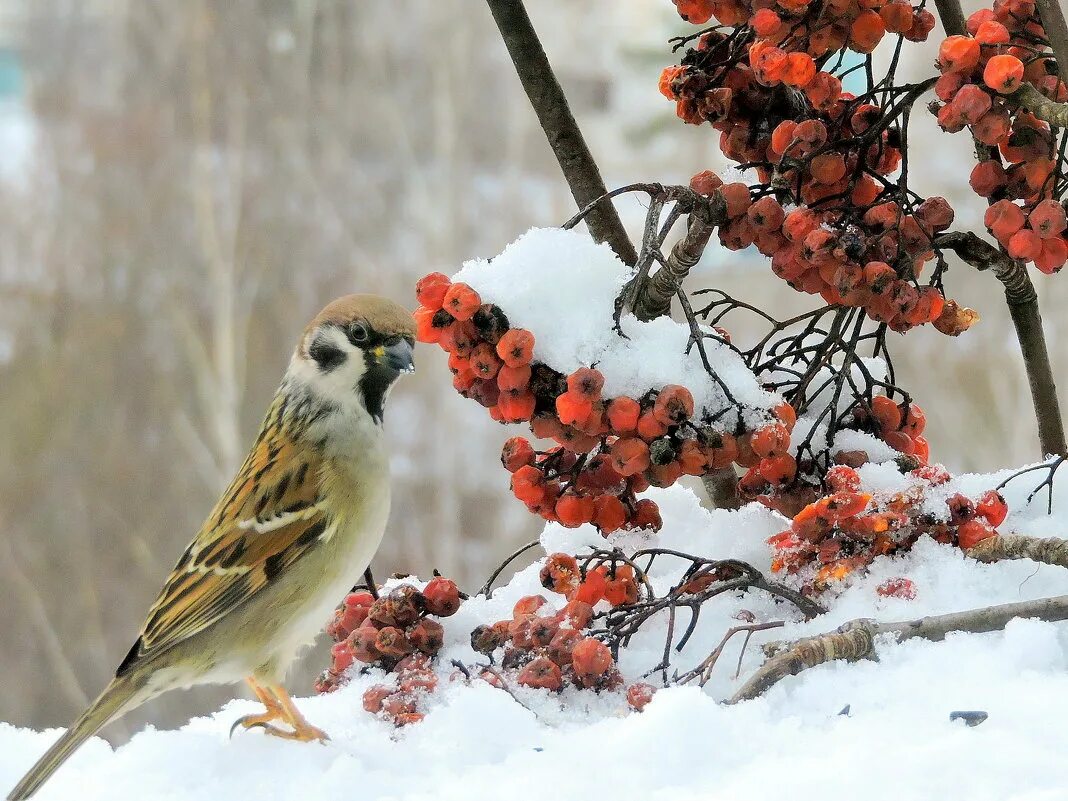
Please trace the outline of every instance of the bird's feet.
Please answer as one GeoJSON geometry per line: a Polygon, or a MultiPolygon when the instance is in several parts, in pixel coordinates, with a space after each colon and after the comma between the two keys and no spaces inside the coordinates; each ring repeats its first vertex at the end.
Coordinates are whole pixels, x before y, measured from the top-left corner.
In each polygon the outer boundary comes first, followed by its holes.
{"type": "Polygon", "coordinates": [[[308,722],[300,712],[286,691],[279,685],[261,686],[252,676],[245,679],[265,707],[265,712],[243,716],[234,722],[230,731],[231,736],[238,727],[246,729],[259,728],[269,735],[291,740],[308,742],[313,741],[323,742],[329,739],[326,733],[308,722]],[[290,728],[286,729],[271,724],[279,722],[290,728]]]}

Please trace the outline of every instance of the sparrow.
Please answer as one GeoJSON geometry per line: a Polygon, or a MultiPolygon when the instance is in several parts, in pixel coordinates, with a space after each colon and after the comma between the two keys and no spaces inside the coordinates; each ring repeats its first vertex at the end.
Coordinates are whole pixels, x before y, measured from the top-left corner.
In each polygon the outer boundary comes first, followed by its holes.
{"type": "Polygon", "coordinates": [[[325,740],[327,735],[305,719],[281,684],[287,668],[299,650],[313,640],[338,602],[366,570],[382,539],[390,507],[389,456],[383,434],[383,407],[398,376],[413,371],[414,323],[410,313],[389,299],[359,293],[332,301],[309,323],[300,339],[254,444],[237,474],[175,566],[150,610],[133,646],[102,693],[8,794],[8,801],[29,798],[80,745],[111,720],[168,691],[200,684],[246,681],[265,710],[239,719],[233,728],[261,728],[269,734],[298,741],[325,740]]]}

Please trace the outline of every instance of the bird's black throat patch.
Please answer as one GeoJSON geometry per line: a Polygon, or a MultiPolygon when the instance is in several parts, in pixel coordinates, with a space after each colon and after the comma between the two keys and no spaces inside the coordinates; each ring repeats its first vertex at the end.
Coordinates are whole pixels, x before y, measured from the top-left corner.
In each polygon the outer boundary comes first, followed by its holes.
{"type": "Polygon", "coordinates": [[[398,372],[390,366],[379,363],[371,351],[366,351],[364,355],[366,369],[359,381],[359,390],[362,396],[366,410],[376,422],[381,423],[383,419],[385,397],[388,390],[398,376],[398,372]]]}

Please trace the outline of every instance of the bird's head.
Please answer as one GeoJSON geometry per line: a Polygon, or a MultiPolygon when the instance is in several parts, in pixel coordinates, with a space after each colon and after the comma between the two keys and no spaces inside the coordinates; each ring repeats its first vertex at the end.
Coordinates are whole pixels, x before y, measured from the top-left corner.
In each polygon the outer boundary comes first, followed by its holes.
{"type": "Polygon", "coordinates": [[[297,381],[313,394],[342,408],[350,408],[357,402],[377,423],[382,421],[384,402],[389,390],[401,373],[414,372],[413,352],[415,331],[413,318],[407,310],[387,298],[366,294],[354,294],[339,298],[326,306],[307,326],[298,345],[289,369],[289,377],[297,381]]]}

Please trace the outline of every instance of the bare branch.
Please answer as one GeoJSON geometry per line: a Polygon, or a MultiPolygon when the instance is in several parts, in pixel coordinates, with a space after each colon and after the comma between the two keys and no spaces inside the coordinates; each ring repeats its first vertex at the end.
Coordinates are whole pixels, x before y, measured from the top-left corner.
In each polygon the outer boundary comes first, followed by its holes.
{"type": "Polygon", "coordinates": [[[999,535],[984,539],[967,551],[967,555],[981,562],[993,562],[1005,560],[1028,559],[1038,562],[1068,568],[1068,540],[1057,538],[1041,538],[1024,535],[999,535]]]}
{"type": "Polygon", "coordinates": [[[671,302],[691,269],[700,259],[711,235],[717,226],[726,222],[726,205],[721,195],[717,194],[711,199],[699,198],[689,215],[687,233],[674,247],[663,265],[649,280],[641,284],[633,308],[634,315],[641,320],[650,320],[670,313],[671,302]]]}
{"type": "Polygon", "coordinates": [[[953,250],[964,261],[979,270],[990,269],[1003,284],[1008,308],[1016,330],[1030,386],[1037,423],[1042,456],[1068,453],[1055,381],[1045,339],[1036,291],[1023,263],[1013,259],[973,233],[950,232],[935,239],[934,246],[953,250]]]}
{"type": "Polygon", "coordinates": [[[904,621],[880,623],[867,619],[852,620],[833,632],[802,639],[792,643],[773,643],[765,646],[765,652],[773,654],[727,702],[733,703],[758,697],[783,678],[834,660],[857,661],[874,656],[874,643],[879,636],[890,635],[899,643],[915,637],[940,642],[948,633],[956,631],[982,633],[1001,630],[1014,618],[1033,618],[1054,622],[1068,619],[1068,595],[1014,603],[904,621]]]}
{"type": "MultiPolygon", "coordinates": [[[[582,208],[607,194],[603,179],[574,117],[521,0],[486,0],[527,96],[536,114],[578,206],[582,208]]],[[[592,236],[599,242],[607,242],[625,264],[634,265],[637,255],[614,207],[607,199],[588,212],[586,221],[592,236]]]]}
{"type": "Polygon", "coordinates": [[[1060,76],[1061,80],[1068,84],[1068,22],[1066,22],[1062,0],[1036,0],[1037,10],[1047,37],[1057,61],[1060,76]]]}
{"type": "Polygon", "coordinates": [[[1054,126],[1064,128],[1068,127],[1068,103],[1059,103],[1049,98],[1029,83],[1024,83],[1013,93],[1006,98],[1021,106],[1038,118],[1054,126]]]}

